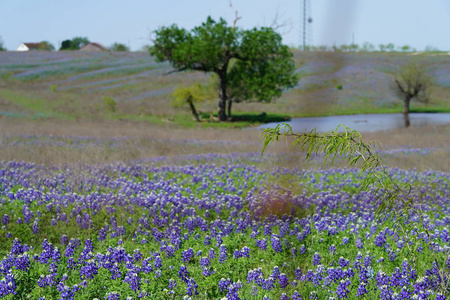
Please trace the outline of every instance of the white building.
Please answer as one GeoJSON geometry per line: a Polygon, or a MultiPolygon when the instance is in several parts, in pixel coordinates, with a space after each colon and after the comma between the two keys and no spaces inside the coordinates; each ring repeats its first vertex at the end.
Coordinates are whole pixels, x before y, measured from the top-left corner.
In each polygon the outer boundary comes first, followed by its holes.
{"type": "Polygon", "coordinates": [[[39,43],[22,43],[17,49],[16,51],[27,51],[38,50],[39,46],[39,43]]]}

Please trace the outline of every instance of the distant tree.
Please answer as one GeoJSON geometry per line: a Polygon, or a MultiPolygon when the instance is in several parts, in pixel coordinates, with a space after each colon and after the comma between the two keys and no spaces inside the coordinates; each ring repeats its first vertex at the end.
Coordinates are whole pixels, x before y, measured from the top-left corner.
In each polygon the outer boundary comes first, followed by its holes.
{"type": "Polygon", "coordinates": [[[246,89],[241,95],[241,101],[253,99],[260,101],[269,101],[280,96],[283,90],[295,86],[298,80],[292,55],[287,46],[281,43],[281,36],[271,28],[266,27],[243,30],[235,27],[236,19],[232,26],[228,26],[225,20],[221,19],[217,22],[208,16],[207,21],[190,31],[179,27],[175,24],[169,27],[163,27],[155,31],[156,38],[150,54],[155,56],[158,61],[169,61],[177,71],[193,70],[216,74],[218,78],[219,102],[219,120],[226,121],[226,105],[229,100],[228,96],[229,86],[235,83],[236,74],[242,74],[242,78],[246,83],[241,85],[246,89]]]}
{"type": "Polygon", "coordinates": [[[55,48],[50,42],[46,41],[41,41],[43,42],[40,42],[38,46],[38,50],[51,51],[55,50],[55,48]]]}
{"type": "Polygon", "coordinates": [[[379,47],[379,51],[381,52],[385,52],[387,50],[386,45],[382,44],[378,44],[380,45],[377,47],[379,47]]]}
{"type": "Polygon", "coordinates": [[[362,48],[360,48],[360,51],[366,52],[370,52],[375,51],[375,46],[372,44],[368,42],[364,42],[362,48]]]}
{"type": "Polygon", "coordinates": [[[395,50],[395,45],[392,43],[388,43],[390,44],[385,45],[387,51],[392,52],[395,50]]]}
{"type": "Polygon", "coordinates": [[[431,46],[426,46],[424,50],[426,51],[424,52],[438,52],[439,50],[438,48],[431,46]]]}
{"type": "Polygon", "coordinates": [[[6,48],[4,46],[3,41],[0,35],[0,51],[6,51],[6,48]]]}
{"type": "Polygon", "coordinates": [[[61,46],[59,50],[71,50],[71,46],[72,42],[71,40],[64,40],[61,44],[61,46]]]}
{"type": "Polygon", "coordinates": [[[71,46],[72,50],[77,50],[86,45],[90,43],[89,39],[86,37],[75,37],[72,39],[71,46]]]}
{"type": "Polygon", "coordinates": [[[359,47],[359,46],[360,45],[353,43],[349,45],[350,52],[351,51],[355,52],[358,51],[359,47]]]}
{"type": "Polygon", "coordinates": [[[403,112],[405,124],[405,128],[410,126],[409,114],[410,108],[410,102],[414,99],[420,102],[427,103],[430,99],[430,94],[432,83],[432,77],[428,75],[424,66],[415,61],[412,62],[401,67],[395,77],[395,89],[398,94],[403,100],[404,107],[403,112]]]}
{"type": "Polygon", "coordinates": [[[350,49],[348,45],[344,44],[343,44],[339,46],[338,51],[346,52],[350,50],[348,49],[350,49]]]}
{"type": "Polygon", "coordinates": [[[85,37],[75,37],[71,40],[64,40],[61,45],[60,50],[78,50],[82,47],[90,43],[89,39],[85,37]]]}
{"type": "Polygon", "coordinates": [[[411,51],[411,47],[409,45],[405,45],[400,48],[402,50],[400,51],[406,52],[411,51]]]}
{"type": "Polygon", "coordinates": [[[130,51],[129,46],[128,48],[125,44],[119,43],[114,43],[110,48],[111,51],[119,51],[126,52],[130,51]]]}

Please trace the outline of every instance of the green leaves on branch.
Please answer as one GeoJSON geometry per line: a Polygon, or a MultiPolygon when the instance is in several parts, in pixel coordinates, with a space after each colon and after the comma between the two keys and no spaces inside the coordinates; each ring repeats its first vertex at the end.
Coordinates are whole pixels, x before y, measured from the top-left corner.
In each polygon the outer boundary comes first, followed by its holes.
{"type": "Polygon", "coordinates": [[[361,171],[360,174],[367,174],[360,186],[360,190],[365,190],[374,187],[374,193],[383,193],[377,211],[379,214],[393,208],[397,204],[399,199],[404,205],[405,209],[413,206],[411,200],[408,196],[410,189],[408,185],[402,185],[395,182],[387,168],[382,164],[381,160],[376,153],[372,151],[372,148],[379,145],[374,142],[363,143],[362,137],[360,133],[343,125],[339,125],[335,130],[322,133],[317,132],[315,128],[309,132],[301,133],[294,133],[288,124],[281,124],[274,128],[265,129],[260,136],[260,141],[264,144],[261,153],[262,155],[269,145],[280,140],[280,138],[294,138],[290,146],[305,152],[306,159],[310,160],[313,155],[325,154],[325,162],[331,160],[332,164],[337,157],[348,162],[350,166],[360,164],[361,171]]]}

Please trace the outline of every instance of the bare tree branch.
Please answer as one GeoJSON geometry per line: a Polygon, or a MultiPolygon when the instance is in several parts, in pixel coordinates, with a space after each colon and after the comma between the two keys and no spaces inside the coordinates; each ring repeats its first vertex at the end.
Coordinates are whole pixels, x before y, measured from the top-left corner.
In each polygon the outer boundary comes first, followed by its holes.
{"type": "Polygon", "coordinates": [[[232,28],[235,28],[235,26],[237,22],[237,21],[241,19],[242,18],[238,16],[238,12],[237,8],[233,6],[232,1],[233,0],[229,0],[229,5],[235,12],[235,20],[233,21],[232,28]]]}
{"type": "Polygon", "coordinates": [[[282,35],[288,34],[289,32],[293,30],[294,26],[294,25],[291,19],[285,19],[282,17],[284,16],[279,14],[279,10],[278,7],[274,18],[270,26],[272,29],[282,35]]]}

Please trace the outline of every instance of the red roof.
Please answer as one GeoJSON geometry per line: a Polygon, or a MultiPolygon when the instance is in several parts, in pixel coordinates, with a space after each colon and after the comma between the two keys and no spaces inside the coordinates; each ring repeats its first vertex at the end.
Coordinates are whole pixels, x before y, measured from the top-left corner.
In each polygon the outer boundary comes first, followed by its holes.
{"type": "Polygon", "coordinates": [[[40,44],[41,43],[22,43],[25,45],[30,49],[38,49],[40,44]]]}

